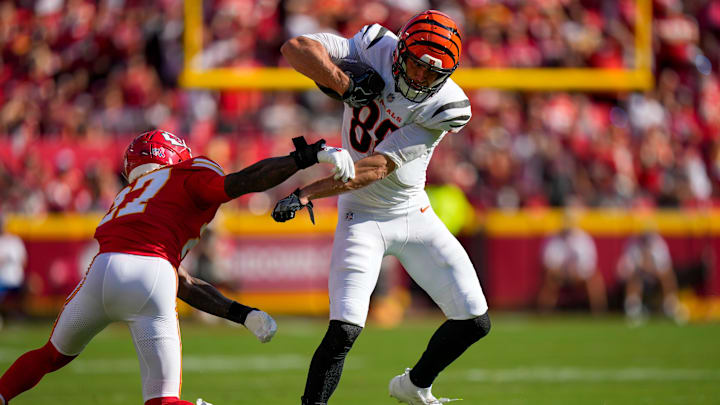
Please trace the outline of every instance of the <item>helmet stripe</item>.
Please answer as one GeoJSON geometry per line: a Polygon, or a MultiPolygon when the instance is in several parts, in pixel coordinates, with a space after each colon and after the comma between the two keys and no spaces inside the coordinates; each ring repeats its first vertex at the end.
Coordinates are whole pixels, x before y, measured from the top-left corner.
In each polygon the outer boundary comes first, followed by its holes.
{"type": "Polygon", "coordinates": [[[452,34],[457,35],[462,41],[462,39],[458,30],[452,27],[449,27],[438,22],[434,20],[426,19],[420,19],[410,23],[409,25],[404,28],[403,32],[408,32],[411,27],[417,24],[425,23],[439,27],[440,27],[448,31],[452,34]]]}
{"type": "MultiPolygon", "coordinates": [[[[408,36],[405,40],[406,42],[414,36],[414,35],[422,33],[426,33],[438,36],[451,42],[455,47],[458,53],[460,50],[459,46],[452,38],[448,38],[439,33],[431,31],[425,30],[418,30],[408,35],[408,36]]],[[[408,46],[409,46],[413,44],[408,44],[408,46]]]]}
{"type": "Polygon", "coordinates": [[[409,49],[414,46],[424,45],[430,47],[437,49],[445,53],[452,58],[454,64],[458,63],[457,62],[455,56],[449,49],[439,44],[429,41],[416,41],[409,45],[408,44],[408,49],[409,49]]]}

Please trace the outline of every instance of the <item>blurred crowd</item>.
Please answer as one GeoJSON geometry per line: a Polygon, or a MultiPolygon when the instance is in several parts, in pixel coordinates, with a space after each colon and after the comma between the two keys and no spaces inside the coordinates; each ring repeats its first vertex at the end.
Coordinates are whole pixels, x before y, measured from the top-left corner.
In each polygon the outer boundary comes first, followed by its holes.
{"type": "MultiPolygon", "coordinates": [[[[264,157],[289,151],[291,136],[323,137],[337,144],[342,105],[317,91],[284,92],[189,90],[177,86],[183,66],[183,1],[90,0],[17,0],[0,2],[0,210],[29,213],[106,210],[123,181],[119,173],[123,148],[134,134],[158,127],[187,138],[196,154],[205,153],[232,171],[264,157]]],[[[473,105],[473,120],[460,134],[447,136],[434,157],[428,181],[458,185],[476,208],[558,206],[579,202],[592,207],[703,207],[716,204],[720,190],[720,0],[654,0],[653,5],[653,42],[655,85],[652,91],[618,93],[467,91],[473,105]]],[[[207,68],[245,66],[287,66],[278,51],[283,42],[294,35],[323,31],[350,37],[365,24],[377,22],[394,31],[419,10],[435,8],[454,16],[463,30],[463,67],[568,67],[631,68],[634,64],[634,0],[450,0],[369,0],[203,0],[203,54],[190,63],[207,68]]],[[[262,198],[245,198],[234,204],[260,211],[298,184],[286,184],[262,198]]],[[[307,176],[297,176],[294,182],[306,182],[307,176]]]]}

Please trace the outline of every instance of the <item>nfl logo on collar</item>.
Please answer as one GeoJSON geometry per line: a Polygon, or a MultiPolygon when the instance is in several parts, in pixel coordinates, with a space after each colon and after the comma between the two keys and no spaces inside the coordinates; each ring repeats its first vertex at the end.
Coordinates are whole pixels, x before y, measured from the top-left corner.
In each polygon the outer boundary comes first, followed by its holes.
{"type": "Polygon", "coordinates": [[[351,211],[347,211],[345,217],[346,221],[351,221],[353,219],[354,215],[355,214],[351,211]]]}

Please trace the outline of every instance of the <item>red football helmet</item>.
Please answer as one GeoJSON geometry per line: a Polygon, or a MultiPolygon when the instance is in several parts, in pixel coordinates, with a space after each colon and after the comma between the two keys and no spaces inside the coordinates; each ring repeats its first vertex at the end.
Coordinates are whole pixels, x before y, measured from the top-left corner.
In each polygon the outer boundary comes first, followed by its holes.
{"type": "Polygon", "coordinates": [[[433,10],[429,10],[415,16],[406,23],[399,33],[399,38],[392,66],[397,91],[411,101],[422,102],[437,92],[458,66],[461,52],[461,37],[456,23],[446,14],[433,10]],[[407,75],[407,62],[411,58],[415,63],[436,74],[435,80],[428,86],[413,80],[407,75]]]}
{"type": "Polygon", "coordinates": [[[183,139],[171,133],[160,130],[154,130],[142,134],[136,137],[126,149],[124,159],[124,169],[123,173],[126,179],[130,180],[129,176],[132,170],[143,164],[154,163],[162,166],[175,164],[192,158],[191,151],[183,139]]]}

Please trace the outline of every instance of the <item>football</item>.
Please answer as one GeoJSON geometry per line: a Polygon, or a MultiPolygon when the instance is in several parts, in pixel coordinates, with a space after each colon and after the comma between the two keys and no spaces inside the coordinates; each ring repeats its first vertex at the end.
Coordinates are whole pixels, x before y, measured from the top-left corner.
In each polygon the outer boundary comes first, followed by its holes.
{"type": "MultiPolygon", "coordinates": [[[[369,65],[354,59],[342,59],[336,64],[355,82],[356,82],[365,75],[374,74],[379,78],[379,74],[369,65]]],[[[342,96],[332,89],[321,85],[316,82],[317,87],[325,94],[339,101],[343,101],[342,96]]]]}

